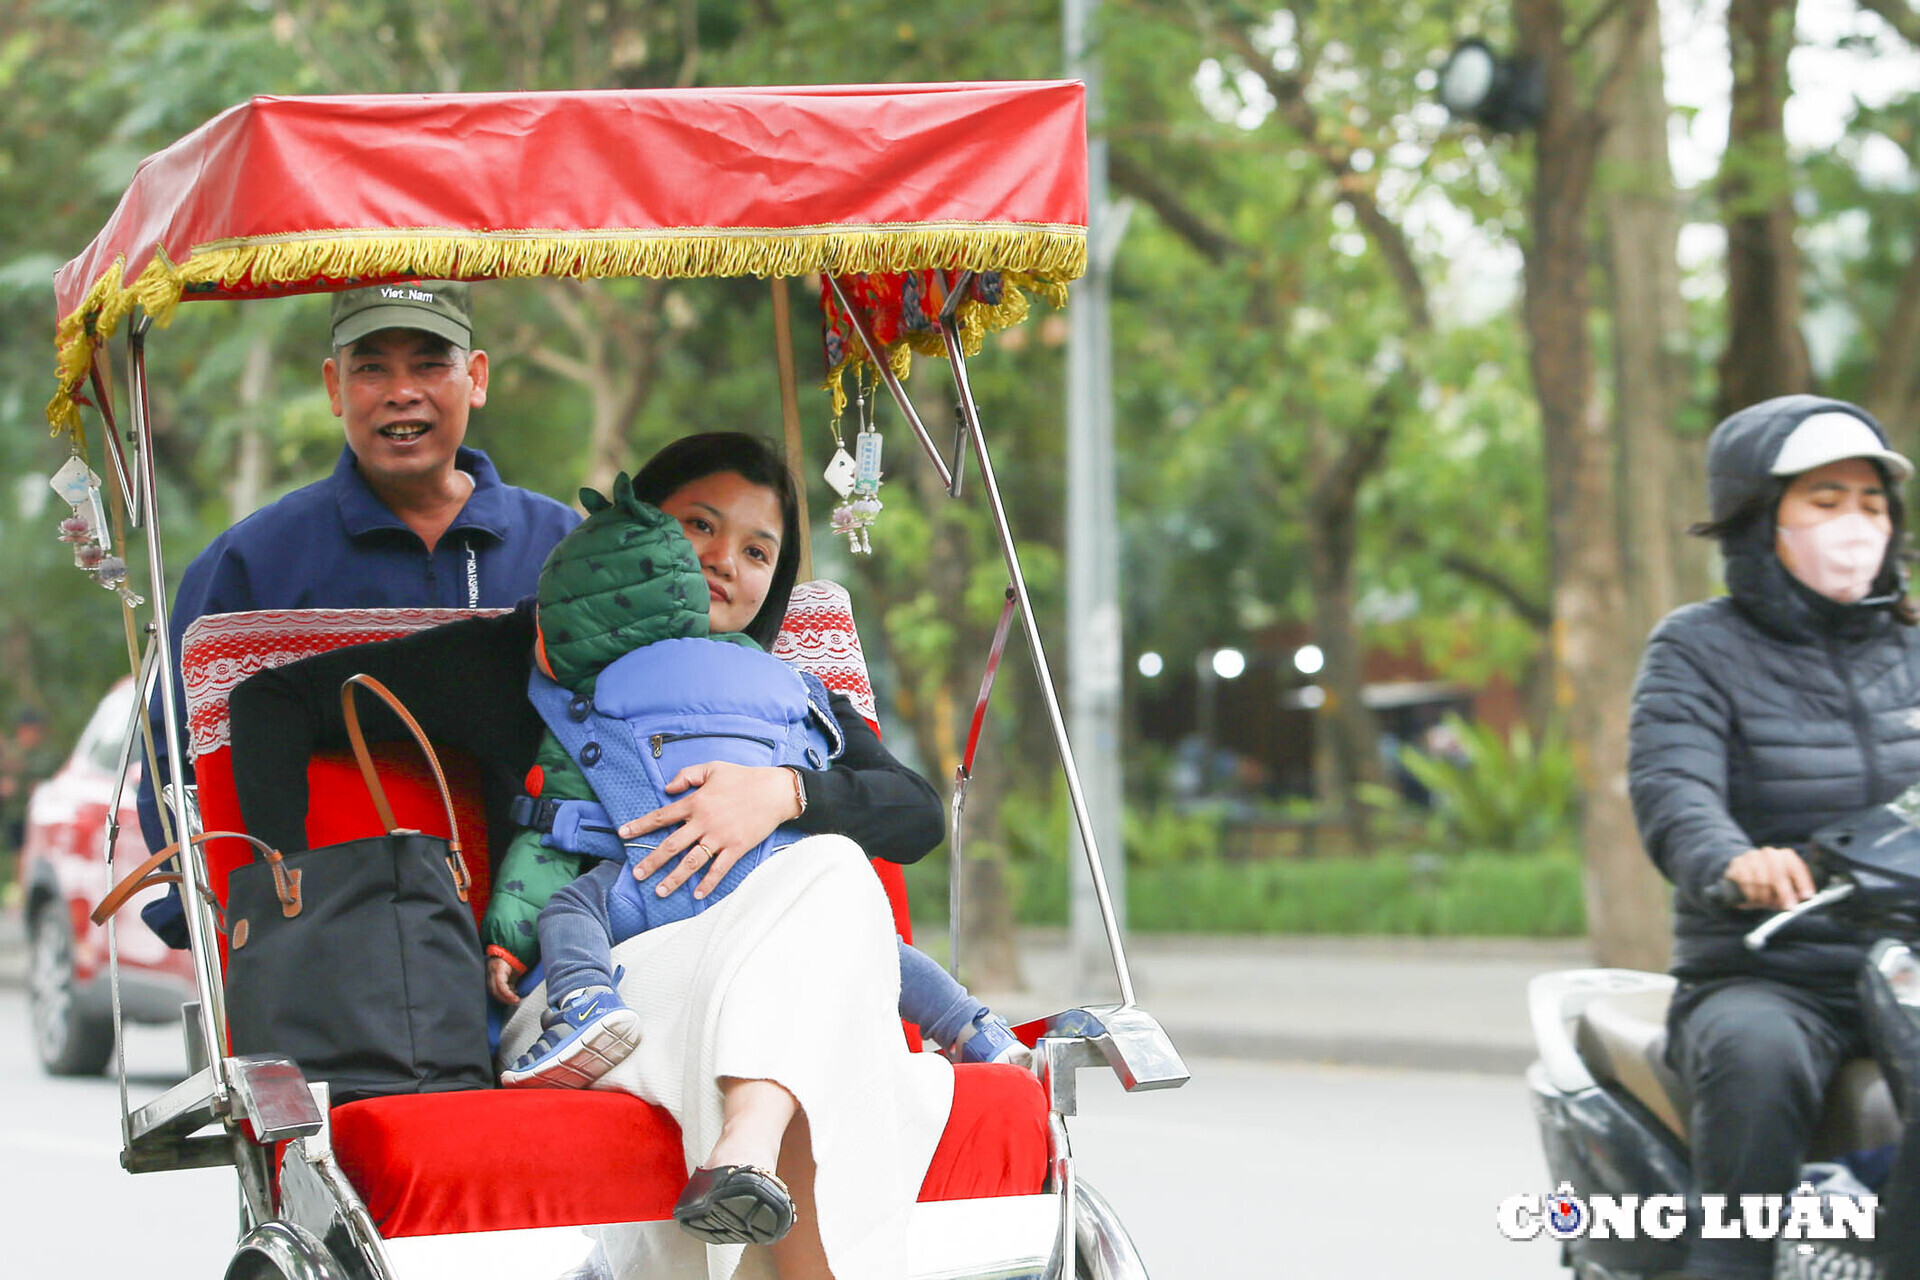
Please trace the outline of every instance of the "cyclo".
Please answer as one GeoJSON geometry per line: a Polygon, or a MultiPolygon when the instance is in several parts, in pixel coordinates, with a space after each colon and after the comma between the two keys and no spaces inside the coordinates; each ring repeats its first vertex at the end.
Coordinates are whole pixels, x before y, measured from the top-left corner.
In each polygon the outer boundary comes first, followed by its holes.
{"type": "MultiPolygon", "coordinates": [[[[1078,1174],[1067,1138],[1079,1067],[1109,1065],[1129,1091],[1180,1086],[1188,1072],[1159,1023],[1138,1007],[1082,790],[966,368],[986,332],[1024,316],[1029,291],[1060,297],[1085,266],[1086,164],[1083,88],[1073,81],[990,84],[251,99],[144,161],[108,225],[57,277],[60,386],[47,415],[82,464],[89,460],[82,406],[101,418],[100,490],[77,481],[71,500],[93,506],[91,572],[120,595],[138,689],[158,696],[173,757],[197,760],[198,794],[169,787],[165,806],[174,832],[239,829],[229,750],[221,734],[225,692],[245,673],[323,646],[389,636],[436,620],[422,611],[314,611],[201,619],[175,655],[170,644],[144,343],[181,301],[262,299],[426,278],[820,276],[832,334],[887,390],[950,496],[959,497],[970,453],[1009,576],[1001,640],[1017,616],[1033,661],[1112,953],[1120,1001],[1068,1010],[1018,1029],[1035,1046],[1034,1067],[959,1066],[953,1110],[915,1212],[904,1274],[949,1277],[1144,1277],[1138,1256],[1108,1203],[1078,1174]],[[909,347],[950,359],[962,423],[950,458],[943,455],[898,380],[909,347]],[[144,602],[108,543],[145,534],[144,602]],[[125,418],[114,408],[107,342],[125,327],[125,418]],[[188,717],[175,711],[180,663],[187,669],[188,717]]],[[[230,1054],[219,909],[235,858],[218,841],[180,857],[198,1000],[184,1008],[191,1075],[144,1106],[129,1106],[121,1063],[123,1166],[136,1173],[230,1164],[238,1176],[242,1221],[228,1277],[394,1277],[449,1274],[458,1265],[539,1277],[589,1265],[589,1227],[628,1222],[663,1231],[685,1171],[672,1118],[625,1094],[622,1125],[567,1126],[565,1112],[608,1093],[475,1091],[368,1098],[338,1105],[287,1056],[230,1054]],[[565,1168],[520,1167],[511,1182],[490,1181],[482,1148],[534,1127],[607,1134],[593,1164],[658,1170],[655,1178],[577,1179],[578,1149],[565,1168]]],[[[835,688],[865,689],[865,668],[844,590],[818,582],[795,595],[782,645],[795,661],[824,668],[835,688]]],[[[955,790],[952,857],[980,716],[1000,652],[996,641],[955,790]]],[[[434,801],[399,796],[428,832],[450,825],[434,801]]],[[[350,765],[315,759],[314,797],[350,765]]],[[[888,890],[904,930],[904,895],[895,869],[888,890]]],[[[110,820],[103,849],[111,878],[118,833],[110,820]]],[[[121,788],[142,735],[129,729],[121,788]]]]}

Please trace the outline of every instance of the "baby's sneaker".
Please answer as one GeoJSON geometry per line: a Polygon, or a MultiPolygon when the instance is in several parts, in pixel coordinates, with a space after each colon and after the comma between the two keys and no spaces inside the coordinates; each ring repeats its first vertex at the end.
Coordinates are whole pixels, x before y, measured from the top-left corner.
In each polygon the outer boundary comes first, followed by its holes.
{"type": "Polygon", "coordinates": [[[501,1073],[501,1085],[510,1088],[540,1087],[581,1088],[600,1078],[633,1052],[640,1039],[638,1018],[609,987],[598,985],[571,991],[542,1016],[543,1035],[501,1073]]]}
{"type": "Polygon", "coordinates": [[[1016,1065],[1025,1068],[1030,1066],[1032,1051],[1015,1037],[1005,1019],[984,1008],[960,1033],[954,1044],[948,1047],[947,1056],[957,1063],[996,1063],[1016,1065]]]}

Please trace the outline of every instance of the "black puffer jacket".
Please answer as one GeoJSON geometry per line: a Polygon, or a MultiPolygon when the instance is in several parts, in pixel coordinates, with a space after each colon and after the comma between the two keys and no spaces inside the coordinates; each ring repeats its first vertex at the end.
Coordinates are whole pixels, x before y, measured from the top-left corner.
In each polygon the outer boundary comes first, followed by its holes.
{"type": "MultiPolygon", "coordinates": [[[[1816,917],[1795,925],[1756,956],[1740,942],[1758,918],[1754,912],[1714,913],[1702,897],[1734,857],[1753,847],[1803,845],[1817,827],[1860,808],[1888,801],[1920,778],[1920,634],[1896,621],[1887,606],[1899,578],[1891,556],[1873,595],[1858,604],[1840,605],[1807,589],[1788,574],[1773,552],[1773,520],[1766,517],[1724,539],[1730,596],[1682,607],[1663,619],[1650,637],[1633,694],[1628,779],[1638,827],[1649,853],[1676,888],[1674,973],[1686,979],[1752,972],[1815,985],[1850,982],[1863,959],[1863,941],[1816,917]]],[[[1775,482],[1767,473],[1791,429],[1813,411],[1864,413],[1840,402],[1798,395],[1768,402],[1737,414],[1718,427],[1708,448],[1713,513],[1720,520],[1775,482]]]]}

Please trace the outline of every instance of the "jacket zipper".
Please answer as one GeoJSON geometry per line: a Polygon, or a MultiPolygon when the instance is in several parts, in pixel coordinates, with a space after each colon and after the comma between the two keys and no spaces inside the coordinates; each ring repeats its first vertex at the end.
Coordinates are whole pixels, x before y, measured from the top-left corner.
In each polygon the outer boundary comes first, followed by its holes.
{"type": "Polygon", "coordinates": [[[1851,721],[1862,752],[1865,770],[1867,804],[1874,804],[1881,793],[1881,785],[1877,747],[1870,718],[1860,700],[1856,686],[1849,670],[1837,650],[1838,641],[1828,638],[1824,645],[1830,664],[1845,688],[1851,721]]]}
{"type": "Polygon", "coordinates": [[[667,744],[696,739],[713,738],[737,739],[752,742],[771,750],[775,749],[778,744],[771,740],[751,735],[732,733],[696,732],[698,733],[657,733],[650,736],[648,740],[652,755],[656,759],[661,758],[663,747],[667,744]]]}

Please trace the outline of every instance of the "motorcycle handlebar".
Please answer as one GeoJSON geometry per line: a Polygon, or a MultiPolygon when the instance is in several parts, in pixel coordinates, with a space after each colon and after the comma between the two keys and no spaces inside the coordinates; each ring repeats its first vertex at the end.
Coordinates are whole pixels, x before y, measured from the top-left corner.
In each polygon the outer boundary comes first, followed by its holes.
{"type": "Polygon", "coordinates": [[[1842,878],[1834,878],[1827,886],[1790,909],[1773,914],[1745,936],[1744,945],[1751,951],[1757,952],[1763,949],[1775,934],[1802,917],[1848,897],[1856,890],[1855,882],[1842,878]]]}
{"type": "Polygon", "coordinates": [[[1744,893],[1737,883],[1730,879],[1723,878],[1710,885],[1703,895],[1705,903],[1710,909],[1721,911],[1730,911],[1741,908],[1745,901],[1744,893]]]}

